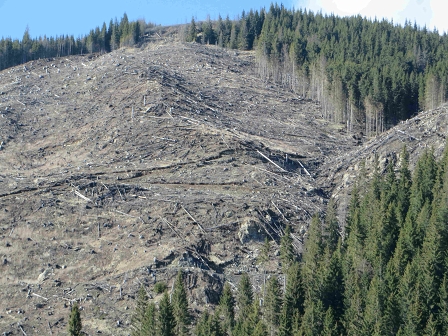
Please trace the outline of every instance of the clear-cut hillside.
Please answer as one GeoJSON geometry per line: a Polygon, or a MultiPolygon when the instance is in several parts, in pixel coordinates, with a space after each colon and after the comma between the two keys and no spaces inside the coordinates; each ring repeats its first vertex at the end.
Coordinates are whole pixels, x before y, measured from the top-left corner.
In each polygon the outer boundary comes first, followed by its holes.
{"type": "MultiPolygon", "coordinates": [[[[262,240],[268,235],[272,242],[270,273],[278,270],[277,245],[286,224],[292,225],[295,245],[299,252],[310,217],[317,212],[323,213],[331,192],[352,176],[343,175],[362,158],[392,141],[398,149],[400,142],[419,143],[392,130],[361,147],[337,125],[322,120],[318,103],[302,100],[293,93],[263,82],[257,77],[253,53],[236,53],[212,47],[168,41],[149,44],[139,49],[124,49],[108,54],[35,61],[0,72],[0,251],[2,258],[0,277],[0,329],[13,335],[47,333],[60,334],[65,333],[70,302],[79,301],[85,331],[90,334],[100,331],[106,334],[127,335],[136,292],[142,283],[157,301],[152,284],[163,280],[171,286],[173,277],[180,268],[186,273],[191,308],[199,309],[216,302],[224,279],[236,284],[241,271],[247,271],[260,286],[257,257],[262,240]]],[[[413,133],[399,125],[397,129],[421,140],[423,135],[413,133]]],[[[431,115],[443,115],[441,110],[422,114],[421,122],[431,115]]]]}

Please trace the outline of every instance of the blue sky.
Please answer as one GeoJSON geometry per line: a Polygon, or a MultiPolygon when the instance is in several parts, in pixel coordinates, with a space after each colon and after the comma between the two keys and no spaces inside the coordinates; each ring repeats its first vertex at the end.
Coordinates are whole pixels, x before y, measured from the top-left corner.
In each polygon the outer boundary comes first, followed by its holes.
{"type": "MultiPolygon", "coordinates": [[[[264,7],[268,8],[271,2],[267,0],[128,0],[79,0],[67,2],[52,0],[0,0],[0,37],[22,38],[24,30],[28,26],[32,37],[47,35],[52,36],[72,33],[75,37],[86,34],[93,28],[116,17],[120,19],[125,11],[131,20],[142,19],[164,25],[184,23],[189,22],[193,16],[199,20],[204,20],[208,14],[214,20],[220,13],[224,18],[227,14],[233,19],[244,10],[257,9],[264,7]]],[[[403,23],[406,17],[422,26],[426,24],[431,30],[437,25],[439,32],[448,31],[448,21],[444,16],[447,0],[286,0],[282,3],[288,8],[308,8],[314,11],[321,10],[325,13],[334,13],[341,16],[359,14],[363,16],[393,19],[395,23],[403,23]]]]}

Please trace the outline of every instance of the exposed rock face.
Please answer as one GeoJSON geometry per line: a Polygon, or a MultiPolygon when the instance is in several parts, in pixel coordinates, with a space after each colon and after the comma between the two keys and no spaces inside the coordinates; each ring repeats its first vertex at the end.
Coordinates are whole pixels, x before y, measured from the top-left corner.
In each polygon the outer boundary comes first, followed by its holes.
{"type": "Polygon", "coordinates": [[[51,274],[52,270],[50,269],[46,269],[40,274],[39,275],[37,279],[37,282],[41,284],[46,280],[47,280],[49,275],[51,274]]]}
{"type": "Polygon", "coordinates": [[[260,242],[264,240],[265,235],[264,235],[259,222],[257,218],[251,217],[243,220],[238,232],[238,236],[242,244],[245,244],[250,241],[255,242],[260,242]]]}

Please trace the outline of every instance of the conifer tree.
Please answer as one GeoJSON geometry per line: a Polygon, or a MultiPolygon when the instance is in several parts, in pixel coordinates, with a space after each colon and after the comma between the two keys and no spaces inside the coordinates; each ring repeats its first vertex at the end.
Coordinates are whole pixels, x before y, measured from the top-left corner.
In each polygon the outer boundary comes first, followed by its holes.
{"type": "Polygon", "coordinates": [[[437,307],[438,311],[437,321],[439,326],[440,334],[443,335],[447,335],[448,333],[448,285],[447,276],[445,273],[439,289],[438,294],[439,295],[438,299],[438,303],[437,307]]]}
{"type": "Polygon", "coordinates": [[[194,42],[196,41],[197,33],[197,28],[196,23],[194,19],[194,17],[192,17],[191,23],[190,23],[188,32],[187,37],[187,42],[194,42]]]}
{"type": "Polygon", "coordinates": [[[344,316],[343,321],[345,332],[347,336],[354,336],[359,335],[362,329],[363,319],[364,295],[361,276],[354,270],[352,270],[345,280],[344,299],[344,316]]]}
{"type": "Polygon", "coordinates": [[[362,328],[360,334],[365,335],[383,335],[385,334],[382,323],[383,304],[384,300],[383,295],[383,286],[382,279],[379,278],[379,276],[375,275],[370,283],[369,289],[366,295],[364,314],[364,318],[362,328]]]}
{"type": "Polygon", "coordinates": [[[319,271],[319,265],[322,257],[323,247],[321,222],[318,214],[313,216],[308,232],[308,236],[306,240],[303,255],[302,273],[304,290],[306,298],[310,301],[314,301],[320,298],[319,289],[322,287],[317,284],[322,281],[322,280],[318,273],[319,271]]]}
{"type": "Polygon", "coordinates": [[[431,314],[428,320],[425,328],[423,334],[425,336],[437,336],[442,335],[438,332],[436,320],[433,315],[434,314],[431,314]]]}
{"type": "Polygon", "coordinates": [[[176,279],[172,296],[172,304],[174,316],[176,324],[175,331],[176,335],[187,335],[187,327],[190,323],[190,316],[188,310],[188,304],[187,295],[183,281],[182,273],[179,269],[176,279]]]}
{"type": "Polygon", "coordinates": [[[69,333],[70,336],[80,336],[82,332],[82,325],[80,313],[78,303],[75,302],[72,307],[69,319],[68,329],[69,333]]]}
{"type": "Polygon", "coordinates": [[[327,212],[325,217],[325,221],[327,236],[324,243],[328,246],[330,253],[332,253],[336,250],[340,236],[339,231],[339,225],[336,214],[336,206],[335,202],[333,198],[331,198],[327,208],[327,212]]]}
{"type": "Polygon", "coordinates": [[[282,263],[282,269],[284,273],[286,273],[290,265],[294,262],[295,258],[294,249],[292,242],[291,232],[291,228],[288,224],[285,229],[284,234],[281,239],[280,244],[280,259],[282,263]]]}
{"type": "Polygon", "coordinates": [[[265,324],[264,324],[262,320],[259,320],[257,324],[255,326],[252,332],[251,336],[268,336],[271,334],[269,334],[265,324]]]}
{"type": "Polygon", "coordinates": [[[227,333],[227,335],[231,335],[231,330],[233,329],[235,322],[235,302],[229,283],[226,282],[223,289],[222,295],[221,295],[218,309],[222,320],[221,324],[223,332],[227,333]]]}
{"type": "Polygon", "coordinates": [[[294,330],[298,330],[299,328],[298,324],[300,320],[301,315],[303,315],[304,303],[304,294],[300,266],[298,262],[294,262],[289,268],[286,277],[286,285],[283,303],[281,311],[279,326],[279,331],[278,335],[283,336],[287,336],[292,334],[294,330]]]}
{"type": "Polygon", "coordinates": [[[266,328],[260,318],[260,307],[259,300],[255,298],[252,302],[249,308],[247,317],[238,321],[235,327],[234,334],[236,336],[252,336],[258,326],[258,332],[263,332],[266,328]],[[260,325],[263,324],[263,326],[260,325]]]}
{"type": "Polygon", "coordinates": [[[280,320],[281,304],[281,291],[278,280],[277,276],[271,276],[268,281],[266,285],[266,292],[263,305],[263,315],[267,325],[269,335],[276,335],[279,325],[280,320]]]}
{"type": "Polygon", "coordinates": [[[211,336],[211,317],[208,311],[207,310],[203,312],[198,321],[195,328],[195,335],[198,336],[211,336]]]}
{"type": "Polygon", "coordinates": [[[224,334],[219,323],[219,317],[216,310],[212,316],[208,311],[204,311],[201,316],[196,326],[195,331],[195,336],[224,336],[224,334]]]}
{"type": "Polygon", "coordinates": [[[142,329],[143,321],[145,320],[145,316],[148,304],[148,297],[144,287],[142,285],[139,290],[137,295],[137,299],[136,306],[134,314],[131,319],[132,336],[138,336],[142,335],[142,329]]]}
{"type": "Polygon", "coordinates": [[[172,306],[170,302],[169,296],[167,292],[165,292],[162,297],[159,303],[159,311],[157,323],[157,336],[176,336],[175,329],[176,325],[175,323],[175,319],[172,306]]]}
{"type": "Polygon", "coordinates": [[[249,316],[252,308],[253,298],[253,294],[252,285],[250,281],[249,277],[247,273],[243,273],[240,279],[238,286],[237,296],[236,300],[238,308],[238,323],[243,323],[249,316]]]}
{"type": "Polygon", "coordinates": [[[320,335],[323,329],[325,315],[324,314],[322,302],[319,300],[313,301],[305,300],[305,308],[302,320],[301,327],[300,332],[301,330],[301,335],[305,336],[309,336],[320,335]]]}
{"type": "Polygon", "coordinates": [[[153,302],[149,302],[147,305],[143,319],[141,329],[141,333],[135,335],[141,335],[143,336],[150,335],[154,334],[157,326],[156,322],[157,320],[157,311],[156,306],[153,302]]]}
{"type": "Polygon", "coordinates": [[[409,169],[409,154],[407,150],[406,146],[404,146],[401,155],[401,162],[398,181],[397,186],[397,218],[399,227],[403,226],[409,207],[409,202],[411,186],[412,180],[411,173],[409,169]]]}
{"type": "Polygon", "coordinates": [[[327,245],[318,273],[321,278],[321,291],[320,298],[323,304],[324,310],[328,310],[328,308],[332,308],[332,313],[335,319],[339,320],[342,317],[344,308],[344,278],[342,266],[342,258],[340,250],[340,245],[338,245],[337,250],[331,254],[327,245]]]}
{"type": "Polygon", "coordinates": [[[331,307],[329,307],[325,313],[321,335],[324,336],[337,336],[338,334],[338,330],[336,322],[334,316],[333,311],[331,307]]]}

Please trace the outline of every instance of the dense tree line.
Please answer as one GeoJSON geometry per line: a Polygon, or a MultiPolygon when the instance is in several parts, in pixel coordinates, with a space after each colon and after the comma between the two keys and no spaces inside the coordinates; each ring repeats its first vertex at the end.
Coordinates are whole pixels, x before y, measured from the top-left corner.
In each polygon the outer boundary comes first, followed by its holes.
{"type": "MultiPolygon", "coordinates": [[[[313,335],[331,336],[346,335],[448,335],[448,220],[448,144],[443,157],[437,162],[431,149],[426,150],[417,163],[413,174],[409,171],[407,150],[403,149],[400,159],[389,163],[385,173],[380,174],[378,166],[369,178],[363,173],[354,188],[345,225],[343,230],[337,220],[334,202],[330,202],[324,221],[315,215],[310,223],[303,252],[299,257],[294,253],[289,226],[281,240],[280,256],[283,271],[281,275],[270,274],[263,289],[258,293],[254,292],[248,273],[242,275],[235,291],[226,283],[214,312],[204,311],[192,327],[181,271],[177,277],[171,299],[165,293],[157,308],[154,303],[147,300],[144,290],[140,291],[136,314],[134,325],[134,335],[148,335],[247,336],[276,335],[280,336],[313,335]]],[[[263,262],[269,259],[269,243],[267,240],[259,258],[263,262]]]]}
{"type": "Polygon", "coordinates": [[[258,51],[258,70],[263,79],[277,82],[305,97],[318,100],[322,103],[322,117],[346,124],[349,132],[360,129],[369,135],[376,134],[423,109],[432,109],[445,102],[448,96],[448,61],[445,56],[448,52],[448,37],[407,21],[403,27],[386,20],[370,20],[357,16],[343,18],[304,10],[290,10],[276,4],[268,10],[244,12],[238,20],[222,19],[212,22],[208,19],[200,24],[192,20],[186,35],[186,40],[214,44],[227,48],[258,51]]]}
{"type": "Polygon", "coordinates": [[[97,27],[91,30],[89,34],[82,37],[75,38],[73,35],[31,38],[28,27],[25,31],[22,40],[7,38],[0,39],[0,70],[27,62],[35,59],[66,56],[88,53],[102,53],[109,52],[124,46],[132,46],[140,42],[146,28],[152,26],[152,24],[147,24],[143,21],[129,21],[126,12],[119,22],[117,19],[110,21],[108,27],[105,22],[101,27],[97,27]]]}

